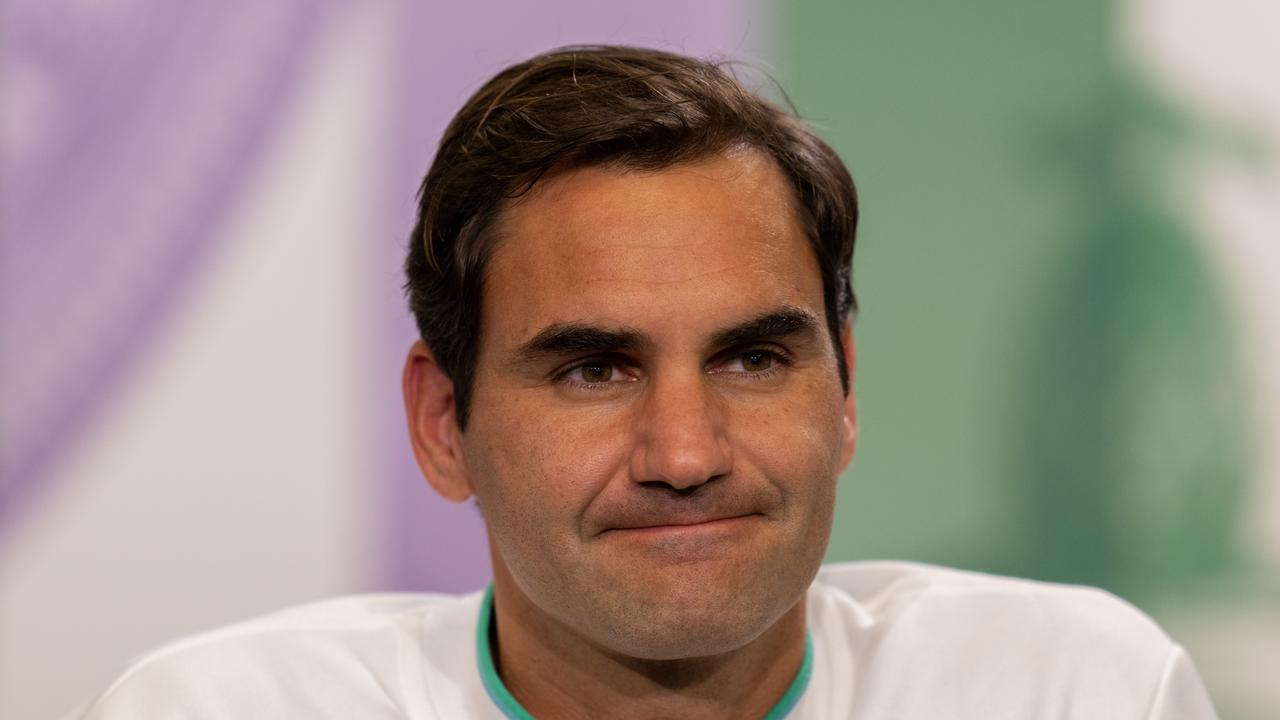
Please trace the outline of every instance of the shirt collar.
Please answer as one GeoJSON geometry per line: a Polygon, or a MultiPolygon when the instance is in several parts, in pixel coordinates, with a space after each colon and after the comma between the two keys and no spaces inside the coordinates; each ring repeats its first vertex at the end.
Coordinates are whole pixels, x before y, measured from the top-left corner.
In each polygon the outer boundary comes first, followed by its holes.
{"type": "MultiPolygon", "coordinates": [[[[491,639],[494,619],[493,598],[493,587],[491,583],[484,593],[477,622],[476,645],[479,671],[484,688],[494,703],[509,720],[535,720],[531,714],[523,708],[506,687],[498,673],[493,656],[491,639]]],[[[765,715],[764,720],[783,720],[794,708],[807,688],[812,674],[813,660],[813,646],[810,634],[806,627],[804,654],[801,665],[788,689],[770,711],[765,715]]]]}

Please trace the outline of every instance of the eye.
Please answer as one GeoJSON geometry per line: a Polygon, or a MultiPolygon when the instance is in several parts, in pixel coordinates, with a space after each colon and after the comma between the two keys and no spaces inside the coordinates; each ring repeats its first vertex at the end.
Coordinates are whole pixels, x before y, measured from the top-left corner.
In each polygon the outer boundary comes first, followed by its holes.
{"type": "Polygon", "coordinates": [[[760,350],[754,350],[741,354],[740,359],[744,371],[751,372],[759,372],[767,370],[772,367],[774,358],[772,353],[760,350]]]}
{"type": "Polygon", "coordinates": [[[607,386],[616,386],[622,383],[635,380],[634,374],[628,371],[625,364],[616,359],[604,357],[589,359],[570,366],[555,376],[555,381],[574,388],[591,390],[603,389],[607,386]]]}
{"type": "Polygon", "coordinates": [[[598,383],[610,381],[613,376],[613,364],[604,362],[594,362],[581,365],[573,369],[570,374],[576,373],[579,374],[581,381],[588,383],[598,383]]]}
{"type": "Polygon", "coordinates": [[[770,376],[789,364],[789,358],[779,350],[767,348],[749,348],[726,356],[722,364],[711,372],[717,373],[734,374],[754,378],[770,376]]]}

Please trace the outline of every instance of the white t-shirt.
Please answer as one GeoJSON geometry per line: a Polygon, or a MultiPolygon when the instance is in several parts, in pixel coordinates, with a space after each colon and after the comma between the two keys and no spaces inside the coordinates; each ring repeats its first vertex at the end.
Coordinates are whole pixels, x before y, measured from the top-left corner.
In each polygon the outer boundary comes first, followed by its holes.
{"type": "MultiPolygon", "coordinates": [[[[847,718],[865,720],[948,719],[1206,720],[1217,717],[1188,656],[1150,620],[1131,606],[1102,591],[990,576],[909,563],[877,562],[825,566],[807,595],[808,653],[792,687],[769,716],[808,720],[847,718]]],[[[384,718],[497,720],[526,717],[492,670],[488,643],[489,593],[464,595],[408,594],[341,598],[296,608],[173,643],[139,660],[103,693],[70,717],[99,720],[154,718],[384,718]]]]}

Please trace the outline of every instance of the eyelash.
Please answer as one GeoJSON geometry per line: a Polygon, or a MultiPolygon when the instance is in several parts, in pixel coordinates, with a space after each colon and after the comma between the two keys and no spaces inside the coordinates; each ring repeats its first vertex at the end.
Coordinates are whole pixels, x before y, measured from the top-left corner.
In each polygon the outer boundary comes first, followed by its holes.
{"type": "MultiPolygon", "coordinates": [[[[777,347],[750,346],[721,355],[728,360],[736,360],[752,354],[763,354],[773,359],[770,367],[761,371],[714,371],[710,374],[732,374],[749,381],[758,381],[771,378],[791,365],[793,360],[789,354],[777,347]]],[[[609,366],[615,369],[623,368],[629,365],[619,357],[605,355],[593,357],[573,364],[552,376],[554,382],[567,385],[576,389],[591,391],[600,391],[608,389],[610,385],[616,385],[620,381],[588,382],[577,381],[571,378],[571,374],[590,366],[609,366]]]]}
{"type": "Polygon", "coordinates": [[[729,359],[741,359],[747,355],[758,354],[769,356],[772,360],[769,368],[759,371],[730,371],[743,379],[757,381],[768,379],[781,372],[791,365],[793,361],[790,355],[779,348],[768,346],[750,346],[739,350],[736,350],[724,356],[729,359]]]}
{"type": "Polygon", "coordinates": [[[616,385],[619,381],[593,382],[586,382],[574,380],[570,377],[573,373],[587,367],[596,365],[607,366],[617,369],[629,365],[620,358],[615,356],[602,355],[589,358],[573,364],[556,374],[553,378],[555,382],[567,385],[576,389],[595,391],[605,390],[611,385],[616,385]]]}

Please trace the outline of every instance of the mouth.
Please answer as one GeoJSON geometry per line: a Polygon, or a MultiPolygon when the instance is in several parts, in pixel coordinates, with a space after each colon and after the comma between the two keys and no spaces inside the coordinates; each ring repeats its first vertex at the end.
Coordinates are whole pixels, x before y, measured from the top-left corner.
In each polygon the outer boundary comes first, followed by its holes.
{"type": "Polygon", "coordinates": [[[748,525],[764,517],[758,512],[739,515],[714,517],[675,517],[661,520],[657,522],[610,528],[600,534],[607,536],[612,535],[630,536],[637,539],[646,538],[653,539],[686,536],[691,537],[733,532],[743,529],[748,525]]]}

